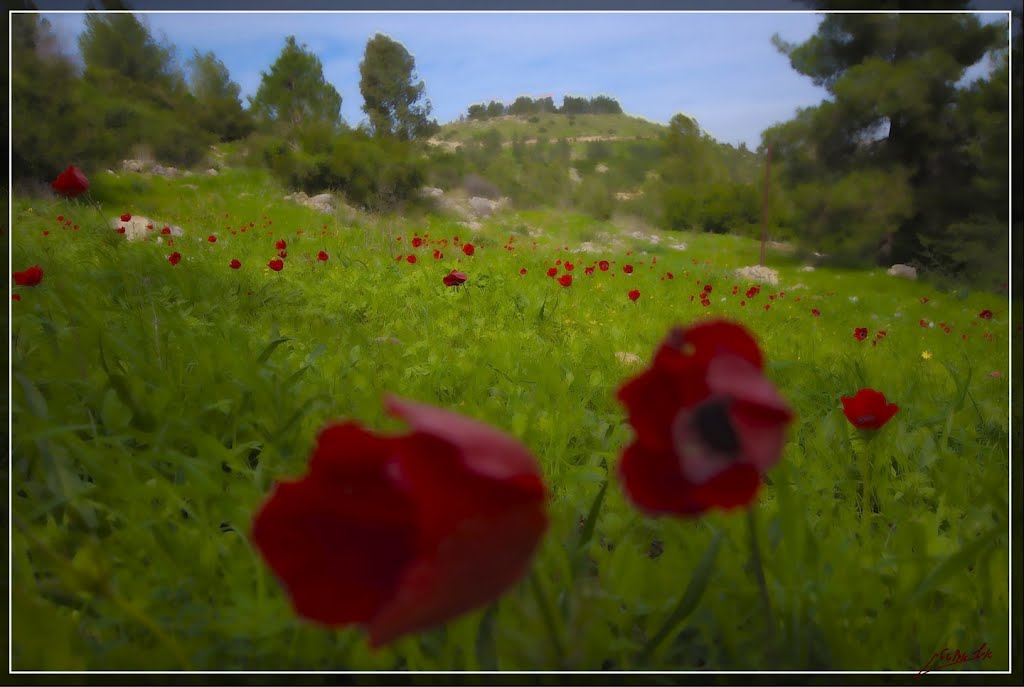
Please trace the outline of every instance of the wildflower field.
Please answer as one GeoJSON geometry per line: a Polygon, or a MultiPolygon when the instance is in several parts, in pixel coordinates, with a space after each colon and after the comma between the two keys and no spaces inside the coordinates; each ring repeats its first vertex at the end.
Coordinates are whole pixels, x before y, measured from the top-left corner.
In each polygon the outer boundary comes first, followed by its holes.
{"type": "MultiPolygon", "coordinates": [[[[675,234],[685,251],[628,235],[618,247],[576,250],[612,226],[557,212],[500,213],[474,232],[451,219],[329,216],[279,199],[285,193],[262,173],[226,170],[217,178],[94,174],[89,198],[12,198],[11,402],[12,666],[15,670],[887,670],[1006,670],[1009,664],[1010,342],[1011,302],[1005,292],[951,291],[873,271],[801,270],[801,263],[773,250],[767,260],[781,275],[777,286],[738,279],[733,269],[758,263],[759,243],[730,236],[675,234]],[[759,409],[746,425],[727,406],[695,404],[689,431],[665,414],[676,393],[661,381],[679,373],[675,349],[716,350],[721,338],[742,361],[728,371],[711,361],[702,398],[719,388],[759,409]],[[652,426],[664,420],[672,433],[730,454],[740,445],[758,454],[719,472],[711,458],[668,480],[653,473],[652,426]],[[154,226],[146,240],[129,242],[109,222],[124,212],[184,227],[181,237],[154,226]],[[316,503],[352,526],[342,532],[316,513],[316,503]],[[942,650],[971,655],[972,661],[943,668],[942,650]],[[390,474],[391,456],[401,456],[402,481],[390,474]]],[[[1020,406],[1013,408],[1013,447],[1020,447],[1020,406]]]]}

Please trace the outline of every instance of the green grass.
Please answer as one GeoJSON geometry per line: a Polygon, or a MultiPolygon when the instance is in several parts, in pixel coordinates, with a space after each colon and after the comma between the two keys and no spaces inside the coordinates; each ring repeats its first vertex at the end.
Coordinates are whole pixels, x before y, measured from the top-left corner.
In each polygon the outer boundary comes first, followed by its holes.
{"type": "MultiPolygon", "coordinates": [[[[757,263],[758,244],[743,238],[661,233],[661,245],[627,237],[622,248],[588,255],[570,249],[618,229],[571,215],[541,211],[492,219],[476,234],[443,219],[375,218],[355,226],[280,200],[285,192],[255,171],[170,180],[100,174],[92,181],[105,218],[85,203],[14,197],[11,269],[40,264],[46,278],[12,304],[13,667],[17,669],[575,669],[778,669],[917,670],[944,646],[970,652],[985,641],[993,658],[966,668],[1005,671],[1009,661],[1008,604],[1009,302],[985,292],[955,295],[872,271],[799,271],[799,264],[771,255],[782,281],[740,306],[747,284],[732,277],[732,267],[757,263]],[[552,525],[532,568],[548,594],[566,651],[557,657],[531,587],[525,580],[493,606],[372,653],[357,629],[329,631],[301,622],[247,538],[252,517],[276,479],[302,475],[318,430],[333,419],[352,418],[383,432],[402,428],[381,409],[386,391],[460,412],[516,435],[538,457],[551,490],[552,525]],[[758,496],[759,533],[775,627],[767,629],[752,571],[743,513],[711,513],[696,520],[648,519],[632,509],[613,478],[580,565],[574,565],[579,527],[631,433],[615,389],[640,368],[620,365],[616,352],[635,353],[646,362],[670,326],[710,316],[735,318],[757,334],[768,361],[768,374],[797,414],[783,458],[758,496]],[[842,415],[840,398],[866,385],[883,391],[901,410],[866,446],[842,415]],[[696,607],[645,662],[636,658],[676,606],[714,538],[721,544],[696,607]],[[127,242],[104,222],[125,210],[186,228],[173,247],[127,242]],[[453,246],[410,249],[413,233],[473,241],[479,251],[468,258],[453,246]],[[865,523],[859,513],[864,450],[870,463],[874,507],[865,523]],[[574,284],[565,289],[544,273],[558,259],[575,262],[574,284]],[[288,240],[286,267],[280,274],[265,268],[279,237],[288,240]],[[445,289],[440,278],[456,266],[470,276],[463,289],[445,289]],[[874,347],[851,336],[859,325],[888,335],[874,347]],[[614,261],[611,271],[584,276],[584,267],[599,259],[614,261]],[[697,280],[714,285],[710,307],[699,305],[697,280]],[[59,213],[80,226],[78,232],[55,221],[59,213]],[[165,258],[173,249],[184,256],[176,267],[165,258]],[[394,259],[413,251],[417,264],[394,259]],[[685,252],[665,247],[680,238],[685,252]]],[[[1020,412],[1014,408],[1014,440],[1019,444],[1020,412]]]]}

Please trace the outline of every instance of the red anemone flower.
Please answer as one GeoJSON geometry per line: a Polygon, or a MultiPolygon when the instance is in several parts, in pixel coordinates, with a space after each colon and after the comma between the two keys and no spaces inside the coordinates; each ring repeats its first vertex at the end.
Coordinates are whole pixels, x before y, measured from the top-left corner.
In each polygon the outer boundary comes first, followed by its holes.
{"type": "Polygon", "coordinates": [[[412,246],[415,248],[421,247],[423,243],[423,239],[419,237],[416,237],[412,239],[412,246]]]}
{"type": "Polygon", "coordinates": [[[988,320],[992,319],[993,315],[992,311],[986,309],[979,313],[978,317],[982,319],[988,320]]]}
{"type": "Polygon", "coordinates": [[[119,218],[121,222],[127,222],[131,221],[132,217],[133,216],[129,213],[124,213],[119,218]]]}
{"type": "Polygon", "coordinates": [[[268,267],[273,270],[279,272],[284,268],[284,264],[283,260],[279,259],[274,259],[268,262],[268,267]]]}
{"type": "Polygon", "coordinates": [[[747,505],[753,500],[761,481],[760,476],[779,461],[793,414],[770,380],[765,377],[763,356],[753,336],[743,326],[723,320],[707,320],[693,326],[674,328],[659,347],[649,368],[620,387],[617,398],[625,405],[635,438],[625,450],[617,469],[628,497],[638,507],[649,514],[696,515],[714,507],[726,509],[747,505]]]}
{"type": "Polygon", "coordinates": [[[78,196],[88,190],[90,184],[84,173],[74,165],[70,165],[61,173],[57,177],[51,184],[53,189],[59,194],[68,198],[73,198],[78,196]]]}
{"type": "Polygon", "coordinates": [[[566,273],[559,277],[557,281],[560,285],[564,287],[568,287],[572,285],[573,278],[571,274],[566,273]]]}
{"type": "Polygon", "coordinates": [[[217,237],[213,235],[209,235],[207,240],[211,243],[215,243],[217,241],[217,237]]]}
{"type": "Polygon", "coordinates": [[[406,261],[410,264],[415,264],[417,261],[416,255],[411,254],[406,257],[406,261]]]}
{"type": "Polygon", "coordinates": [[[170,235],[172,232],[169,226],[164,226],[161,230],[161,234],[166,235],[170,235]]]}
{"type": "Polygon", "coordinates": [[[367,629],[371,646],[386,645],[399,637],[443,623],[495,600],[525,576],[534,553],[548,526],[546,492],[536,460],[521,443],[494,428],[455,413],[393,397],[386,398],[388,412],[412,426],[408,434],[381,436],[352,421],[330,425],[320,432],[305,475],[297,480],[279,482],[254,518],[251,539],[287,591],[297,614],[327,626],[361,625],[367,629]]]}
{"type": "Polygon", "coordinates": [[[552,267],[548,269],[547,274],[548,277],[554,277],[558,274],[558,269],[556,267],[552,267]]]}
{"type": "Polygon", "coordinates": [[[241,267],[241,263],[240,261],[236,259],[232,259],[230,263],[230,267],[237,270],[241,267]]]}
{"type": "Polygon", "coordinates": [[[453,269],[450,273],[443,278],[444,285],[450,287],[455,286],[459,286],[465,283],[468,277],[465,273],[453,269]]]}
{"type": "Polygon", "coordinates": [[[524,266],[520,271],[520,275],[525,275],[527,274],[527,270],[524,266]]]}
{"type": "Polygon", "coordinates": [[[888,403],[884,393],[868,388],[859,390],[853,397],[842,396],[843,413],[852,424],[859,429],[877,430],[884,425],[898,412],[899,408],[896,404],[888,403]]]}
{"type": "Polygon", "coordinates": [[[594,275],[593,274],[595,269],[593,266],[589,266],[584,268],[584,274],[588,276],[594,275]]]}
{"type": "Polygon", "coordinates": [[[318,252],[317,260],[320,261],[324,262],[328,261],[329,257],[326,251],[322,250],[318,252]]]}
{"type": "Polygon", "coordinates": [[[16,285],[32,287],[37,286],[43,279],[44,273],[39,265],[34,265],[24,270],[13,272],[12,275],[16,285]]]}
{"type": "Polygon", "coordinates": [[[812,308],[811,312],[814,317],[820,317],[820,310],[816,308],[812,308]]]}
{"type": "Polygon", "coordinates": [[[610,266],[609,262],[606,260],[601,260],[598,264],[599,269],[602,271],[608,271],[610,266]]]}
{"type": "Polygon", "coordinates": [[[465,255],[470,256],[474,255],[475,251],[475,248],[472,243],[466,243],[462,246],[462,250],[465,255]]]}
{"type": "Polygon", "coordinates": [[[866,340],[868,333],[868,329],[865,327],[859,327],[855,328],[853,336],[856,340],[861,341],[866,340]]]}
{"type": "Polygon", "coordinates": [[[637,288],[628,292],[628,297],[631,301],[636,302],[640,297],[640,292],[637,288]]]}
{"type": "Polygon", "coordinates": [[[182,257],[180,252],[175,251],[168,256],[168,260],[172,266],[176,265],[180,262],[182,257]]]}
{"type": "Polygon", "coordinates": [[[275,242],[275,249],[279,251],[285,250],[287,245],[285,240],[282,239],[275,242]]]}
{"type": "Polygon", "coordinates": [[[631,264],[627,264],[623,266],[623,272],[627,274],[631,274],[634,270],[633,266],[631,264]]]}

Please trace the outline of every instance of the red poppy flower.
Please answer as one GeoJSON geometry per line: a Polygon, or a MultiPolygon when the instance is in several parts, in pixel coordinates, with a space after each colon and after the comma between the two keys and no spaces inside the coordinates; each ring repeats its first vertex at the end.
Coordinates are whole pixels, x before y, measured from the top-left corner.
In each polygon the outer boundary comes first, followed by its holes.
{"type": "Polygon", "coordinates": [[[410,254],[406,257],[406,261],[410,264],[414,264],[418,261],[415,255],[410,254]]]}
{"type": "Polygon", "coordinates": [[[606,260],[601,260],[598,264],[599,269],[602,271],[608,271],[610,266],[609,262],[606,260]]]}
{"type": "Polygon", "coordinates": [[[278,272],[282,270],[284,266],[283,260],[279,259],[274,259],[268,262],[268,267],[273,270],[278,272]]]}
{"type": "Polygon", "coordinates": [[[465,255],[470,256],[474,255],[475,251],[475,248],[472,243],[467,243],[462,246],[462,250],[465,255]]]}
{"type": "Polygon", "coordinates": [[[710,300],[706,298],[701,298],[701,305],[704,307],[709,307],[710,305],[710,300]]]}
{"type": "Polygon", "coordinates": [[[440,250],[436,249],[433,252],[433,259],[438,260],[443,258],[443,254],[440,250]]]}
{"type": "Polygon", "coordinates": [[[820,310],[814,307],[811,311],[812,315],[816,317],[820,317],[820,310]]]}
{"type": "Polygon", "coordinates": [[[165,235],[169,235],[172,233],[170,227],[166,226],[161,229],[161,234],[165,235]]]}
{"type": "Polygon", "coordinates": [[[671,280],[675,278],[674,277],[673,273],[669,272],[666,272],[666,277],[671,280]]]}
{"type": "Polygon", "coordinates": [[[558,274],[558,269],[556,267],[552,267],[548,269],[547,274],[548,277],[554,277],[558,274]]]}
{"type": "Polygon", "coordinates": [[[572,275],[567,273],[558,278],[557,282],[558,281],[561,286],[566,287],[571,286],[573,279],[572,275]]]}
{"type": "Polygon", "coordinates": [[[708,284],[706,284],[703,288],[704,293],[711,293],[713,289],[712,285],[708,284]]]}
{"type": "Polygon", "coordinates": [[[284,250],[286,249],[286,245],[287,245],[285,240],[282,239],[275,242],[275,249],[279,251],[284,250]]]}
{"type": "Polygon", "coordinates": [[[283,250],[278,252],[278,257],[284,260],[287,256],[287,251],[283,250]]]}
{"type": "Polygon", "coordinates": [[[925,304],[929,302],[929,298],[925,296],[924,296],[920,298],[920,302],[923,304],[925,304]]]}
{"type": "Polygon", "coordinates": [[[628,292],[628,297],[631,301],[636,302],[640,297],[640,292],[637,288],[628,292]]]}
{"type": "Polygon", "coordinates": [[[992,319],[993,315],[992,311],[986,309],[979,313],[978,317],[982,319],[988,320],[992,319]]]}
{"type": "Polygon", "coordinates": [[[168,260],[172,266],[176,265],[180,262],[182,257],[179,252],[176,251],[168,256],[168,260]]]}
{"type": "Polygon", "coordinates": [[[496,599],[526,574],[531,558],[548,525],[546,492],[536,460],[521,443],[492,427],[447,411],[389,396],[388,412],[412,425],[409,434],[382,437],[353,422],[330,425],[320,433],[306,473],[300,480],[279,482],[254,519],[251,538],[286,590],[298,615],[329,626],[363,625],[373,647],[447,621],[496,599]]]}
{"type": "Polygon", "coordinates": [[[650,368],[625,383],[618,391],[618,398],[625,406],[636,438],[625,450],[617,470],[628,496],[635,505],[649,514],[695,515],[714,507],[726,509],[750,504],[759,488],[760,476],[779,460],[785,443],[785,433],[794,416],[771,382],[765,377],[762,353],[752,335],[742,326],[722,320],[708,320],[690,327],[673,329],[656,352],[650,368]]]}
{"type": "Polygon", "coordinates": [[[21,299],[21,295],[17,293],[13,293],[12,296],[12,301],[20,301],[21,299]]]}
{"type": "Polygon", "coordinates": [[[520,269],[520,275],[525,275],[527,274],[527,270],[525,267],[520,269]]]}
{"type": "Polygon", "coordinates": [[[459,286],[466,282],[468,277],[465,273],[453,269],[450,273],[443,278],[444,285],[450,287],[455,286],[459,286]]]}
{"type": "Polygon", "coordinates": [[[866,340],[868,333],[868,329],[864,327],[855,328],[853,336],[856,340],[861,341],[866,340]]]}
{"type": "Polygon", "coordinates": [[[127,233],[126,232],[126,228],[122,226],[123,227],[118,227],[115,229],[116,233],[123,234],[127,233]]]}
{"type": "Polygon", "coordinates": [[[921,319],[920,321],[919,319],[919,326],[923,328],[927,328],[929,326],[927,321],[925,319],[921,319]]]}
{"type": "Polygon", "coordinates": [[[124,213],[119,218],[121,222],[127,222],[131,221],[132,215],[129,213],[124,213]]]}
{"type": "Polygon", "coordinates": [[[760,291],[759,287],[754,286],[749,288],[746,292],[746,299],[750,299],[756,296],[760,291]]]}
{"type": "Polygon", "coordinates": [[[241,267],[241,263],[240,261],[236,259],[232,259],[230,263],[230,267],[237,270],[241,267]]]}
{"type": "Polygon", "coordinates": [[[584,275],[589,276],[593,275],[595,269],[593,266],[589,266],[584,268],[584,275]]]}
{"type": "Polygon", "coordinates": [[[44,274],[43,270],[36,264],[24,270],[11,273],[16,285],[32,287],[37,286],[42,281],[44,274]]]}
{"type": "Polygon", "coordinates": [[[633,266],[631,264],[627,264],[623,266],[623,272],[627,274],[631,274],[634,270],[633,266]]]}
{"type": "Polygon", "coordinates": [[[566,262],[564,265],[565,270],[568,271],[572,271],[574,270],[574,266],[571,262],[566,262]]]}
{"type": "Polygon", "coordinates": [[[849,422],[859,429],[866,429],[877,430],[884,425],[898,412],[899,408],[896,404],[888,403],[884,393],[868,388],[859,390],[853,397],[842,396],[843,411],[849,422]]]}
{"type": "Polygon", "coordinates": [[[327,253],[322,250],[318,252],[317,260],[325,262],[328,261],[329,257],[327,253]]]}
{"type": "Polygon", "coordinates": [[[207,240],[211,243],[215,243],[217,241],[217,237],[213,235],[209,235],[207,240]]]}
{"type": "Polygon", "coordinates": [[[54,190],[59,194],[68,198],[73,198],[78,196],[88,190],[90,184],[87,178],[81,170],[74,165],[70,165],[61,173],[57,177],[51,184],[54,190]]]}

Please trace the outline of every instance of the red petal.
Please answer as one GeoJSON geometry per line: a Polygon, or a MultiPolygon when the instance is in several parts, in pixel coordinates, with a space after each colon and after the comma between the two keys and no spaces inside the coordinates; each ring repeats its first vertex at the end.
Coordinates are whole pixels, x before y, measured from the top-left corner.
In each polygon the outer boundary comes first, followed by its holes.
{"type": "Polygon", "coordinates": [[[695,496],[694,485],[682,476],[677,457],[671,451],[655,451],[636,440],[624,450],[617,469],[625,491],[634,505],[649,515],[673,514],[678,515],[696,515],[707,509],[706,505],[695,496]]]}

